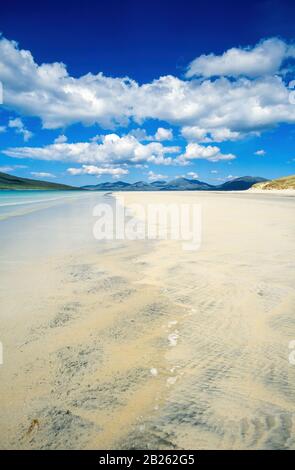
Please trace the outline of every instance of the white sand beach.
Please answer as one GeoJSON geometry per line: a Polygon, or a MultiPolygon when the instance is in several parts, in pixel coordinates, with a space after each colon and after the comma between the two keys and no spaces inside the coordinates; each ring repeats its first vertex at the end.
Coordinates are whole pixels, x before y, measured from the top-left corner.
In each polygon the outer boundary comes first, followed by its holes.
{"type": "Polygon", "coordinates": [[[97,193],[66,201],[57,206],[45,207],[3,221],[0,280],[1,312],[1,341],[3,345],[3,363],[0,367],[0,448],[5,449],[261,449],[295,449],[295,366],[289,362],[289,342],[295,339],[295,248],[295,198],[279,194],[261,194],[247,191],[238,193],[188,192],[120,193],[106,198],[122,197],[126,208],[136,202],[145,206],[150,203],[199,203],[202,208],[202,242],[198,251],[184,251],[179,241],[163,240],[125,240],[102,242],[92,239],[93,206],[104,197],[97,193]]]}

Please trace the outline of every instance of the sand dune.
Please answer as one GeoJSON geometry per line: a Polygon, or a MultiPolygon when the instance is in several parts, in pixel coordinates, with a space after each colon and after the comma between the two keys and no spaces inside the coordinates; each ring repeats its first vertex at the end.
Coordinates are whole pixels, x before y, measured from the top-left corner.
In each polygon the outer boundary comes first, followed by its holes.
{"type": "Polygon", "coordinates": [[[252,186],[251,190],[256,191],[260,190],[267,191],[284,191],[285,194],[295,195],[295,178],[294,174],[289,176],[283,177],[276,179],[260,183],[257,183],[252,186]]]}

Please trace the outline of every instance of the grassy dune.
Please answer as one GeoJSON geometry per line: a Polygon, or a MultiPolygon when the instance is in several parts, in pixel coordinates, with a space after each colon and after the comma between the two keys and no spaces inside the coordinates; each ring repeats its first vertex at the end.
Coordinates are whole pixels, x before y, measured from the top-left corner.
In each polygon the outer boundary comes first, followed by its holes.
{"type": "Polygon", "coordinates": [[[291,175],[289,176],[265,182],[257,183],[251,188],[257,189],[270,190],[274,189],[278,190],[289,189],[295,189],[295,175],[291,175]]]}

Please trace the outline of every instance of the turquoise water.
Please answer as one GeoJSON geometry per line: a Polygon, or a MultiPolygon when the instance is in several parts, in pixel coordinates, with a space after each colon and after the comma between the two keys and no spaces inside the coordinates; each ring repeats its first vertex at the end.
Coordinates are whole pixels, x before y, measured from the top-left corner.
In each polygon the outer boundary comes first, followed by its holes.
{"type": "Polygon", "coordinates": [[[0,220],[6,219],[15,216],[22,215],[29,212],[32,212],[64,202],[87,196],[87,193],[74,191],[38,191],[34,190],[18,191],[1,190],[0,193],[0,220]]]}
{"type": "Polygon", "coordinates": [[[98,203],[105,202],[113,205],[113,199],[100,192],[74,191],[0,191],[0,264],[23,262],[35,258],[62,253],[67,253],[80,248],[92,247],[99,248],[99,244],[93,234],[93,227],[96,219],[93,215],[93,209],[98,203]]]}

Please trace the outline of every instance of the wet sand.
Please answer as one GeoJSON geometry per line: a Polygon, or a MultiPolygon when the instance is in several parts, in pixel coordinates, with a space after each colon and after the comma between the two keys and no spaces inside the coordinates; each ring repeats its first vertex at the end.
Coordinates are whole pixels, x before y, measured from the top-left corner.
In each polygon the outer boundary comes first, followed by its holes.
{"type": "MultiPolygon", "coordinates": [[[[202,243],[199,251],[184,251],[178,241],[126,241],[95,243],[91,238],[91,211],[86,212],[85,237],[64,249],[64,241],[35,257],[25,255],[35,248],[31,235],[25,242],[21,255],[6,250],[1,271],[1,339],[4,349],[4,363],[0,367],[0,444],[1,448],[34,449],[134,449],[274,449],[295,448],[295,366],[289,363],[289,342],[295,338],[294,242],[295,238],[294,197],[243,193],[162,193],[123,193],[124,204],[159,202],[196,202],[202,204],[202,243]]],[[[67,234],[71,225],[79,219],[68,218],[67,234]]],[[[75,201],[68,206],[75,213],[75,201]]],[[[54,208],[50,217],[44,219],[54,221],[54,208]]],[[[34,220],[41,220],[41,211],[34,220]]]]}

